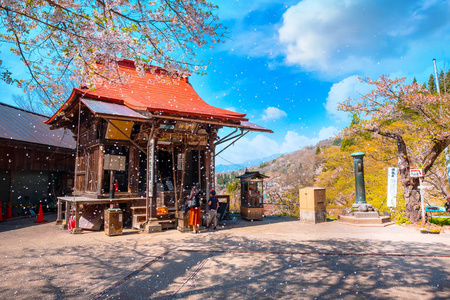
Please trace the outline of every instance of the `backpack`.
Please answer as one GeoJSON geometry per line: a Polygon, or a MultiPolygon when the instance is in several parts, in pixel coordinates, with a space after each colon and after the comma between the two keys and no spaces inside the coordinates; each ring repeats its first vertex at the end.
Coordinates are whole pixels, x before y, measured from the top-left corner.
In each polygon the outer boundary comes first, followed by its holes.
{"type": "Polygon", "coordinates": [[[199,207],[200,205],[199,197],[196,195],[194,195],[194,196],[190,202],[190,206],[188,207],[192,208],[199,207]]]}

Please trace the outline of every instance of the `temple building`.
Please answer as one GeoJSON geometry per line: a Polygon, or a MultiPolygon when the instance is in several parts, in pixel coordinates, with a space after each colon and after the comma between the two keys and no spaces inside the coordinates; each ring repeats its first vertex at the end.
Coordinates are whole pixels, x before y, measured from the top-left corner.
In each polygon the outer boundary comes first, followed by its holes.
{"type": "Polygon", "coordinates": [[[249,122],[243,114],[211,106],[201,99],[190,84],[188,75],[172,77],[161,67],[146,72],[144,77],[139,76],[132,61],[124,60],[119,63],[119,71],[129,79],[127,84],[104,84],[93,89],[75,88],[67,101],[46,123],[53,129],[65,128],[71,131],[77,142],[73,197],[60,197],[58,221],[61,221],[61,203],[66,201],[66,222],[70,213],[68,208],[73,205],[76,222],[75,226],[78,230],[81,213],[88,210],[89,206],[101,209],[110,204],[120,205],[125,213],[124,218],[130,219],[133,227],[141,229],[150,224],[152,229],[176,227],[181,228],[186,226],[183,206],[192,186],[198,185],[203,193],[203,205],[209,196],[208,190],[214,189],[216,145],[224,143],[233,143],[250,131],[268,132],[272,131],[249,122]],[[223,138],[218,138],[218,130],[224,127],[233,127],[234,132],[223,138]]]}

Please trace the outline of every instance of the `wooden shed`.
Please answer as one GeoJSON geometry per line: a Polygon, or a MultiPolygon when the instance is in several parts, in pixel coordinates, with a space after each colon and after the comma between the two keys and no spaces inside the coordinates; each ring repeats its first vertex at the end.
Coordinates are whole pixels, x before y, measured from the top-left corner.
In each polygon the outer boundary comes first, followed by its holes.
{"type": "Polygon", "coordinates": [[[269,178],[269,177],[258,172],[250,172],[246,171],[245,174],[235,177],[240,179],[241,183],[241,204],[240,211],[242,219],[253,220],[262,220],[264,216],[264,186],[263,184],[264,178],[269,178]]]}
{"type": "Polygon", "coordinates": [[[7,215],[9,206],[12,217],[31,214],[31,210],[37,214],[40,204],[43,204],[43,209],[53,209],[53,203],[56,203],[56,197],[70,193],[73,185],[73,178],[75,155],[75,141],[68,130],[61,129],[52,131],[44,122],[49,117],[0,103],[0,202],[2,206],[2,212],[7,215]]]}
{"type": "MultiPolygon", "coordinates": [[[[203,207],[206,211],[206,201],[209,196],[206,192],[214,188],[215,176],[215,147],[221,143],[232,143],[250,131],[269,132],[273,131],[248,122],[244,114],[213,107],[201,99],[189,83],[187,73],[175,78],[169,77],[164,69],[153,67],[152,71],[148,70],[143,78],[139,76],[132,61],[124,60],[119,63],[119,71],[130,79],[128,84],[104,84],[94,90],[86,89],[74,89],[70,97],[57,113],[47,121],[51,128],[69,128],[77,140],[77,160],[75,174],[74,197],[60,197],[61,201],[72,203],[75,211],[76,228],[78,229],[81,205],[93,205],[120,204],[125,213],[132,221],[132,226],[136,228],[146,228],[150,231],[179,226],[184,227],[186,218],[183,207],[191,186],[198,184],[203,192],[203,207]],[[218,136],[218,130],[224,127],[236,128],[233,133],[221,139],[218,136]]],[[[57,219],[61,221],[61,210],[57,219]]]]}

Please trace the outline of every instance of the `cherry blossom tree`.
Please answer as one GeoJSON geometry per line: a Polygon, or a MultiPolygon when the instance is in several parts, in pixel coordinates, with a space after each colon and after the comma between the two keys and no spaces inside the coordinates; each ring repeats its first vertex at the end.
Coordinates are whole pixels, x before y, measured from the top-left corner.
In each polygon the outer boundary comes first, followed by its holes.
{"type": "Polygon", "coordinates": [[[390,79],[386,76],[381,76],[379,80],[363,79],[366,83],[375,86],[372,92],[357,99],[350,99],[341,104],[339,109],[361,116],[361,121],[348,128],[346,132],[359,131],[368,131],[393,140],[397,145],[398,165],[406,206],[406,215],[413,223],[421,220],[419,184],[419,179],[410,177],[410,168],[422,168],[426,176],[430,171],[439,156],[450,143],[450,95],[434,95],[416,83],[409,85],[404,84],[404,79],[390,79]]]}
{"type": "Polygon", "coordinates": [[[10,83],[15,83],[29,91],[39,88],[43,97],[49,104],[55,102],[68,88],[66,84],[67,79],[78,82],[83,86],[94,88],[100,78],[115,82],[125,79],[117,72],[117,62],[124,58],[134,60],[137,69],[142,75],[147,65],[156,65],[165,68],[173,76],[180,76],[185,72],[201,72],[208,63],[196,59],[196,53],[200,47],[213,45],[223,41],[226,31],[214,13],[217,7],[206,0],[157,0],[153,1],[103,0],[90,1],[86,0],[0,0],[0,15],[1,19],[0,42],[11,44],[11,50],[20,57],[29,71],[29,78],[13,78],[10,72],[2,72],[2,79],[10,83]],[[97,63],[101,63],[101,69],[97,63]]]}

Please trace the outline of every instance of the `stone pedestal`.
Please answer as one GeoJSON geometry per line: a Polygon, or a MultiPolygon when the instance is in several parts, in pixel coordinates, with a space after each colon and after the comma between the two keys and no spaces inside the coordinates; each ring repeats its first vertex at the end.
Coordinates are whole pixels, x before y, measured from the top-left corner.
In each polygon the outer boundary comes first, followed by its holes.
{"type": "Polygon", "coordinates": [[[145,225],[144,228],[144,232],[147,233],[152,233],[161,232],[162,230],[162,226],[156,220],[152,220],[145,225]]]}
{"type": "Polygon", "coordinates": [[[388,216],[379,216],[377,212],[371,211],[373,212],[354,212],[349,215],[340,215],[338,221],[344,224],[363,227],[383,227],[395,224],[393,223],[388,216]]]}
{"type": "Polygon", "coordinates": [[[72,230],[72,234],[81,234],[83,230],[81,229],[83,228],[75,228],[72,230]]]}
{"type": "Polygon", "coordinates": [[[178,219],[178,223],[177,230],[181,231],[182,232],[190,231],[191,230],[188,223],[189,221],[189,212],[186,213],[182,212],[178,212],[177,219],[178,219]]]}

